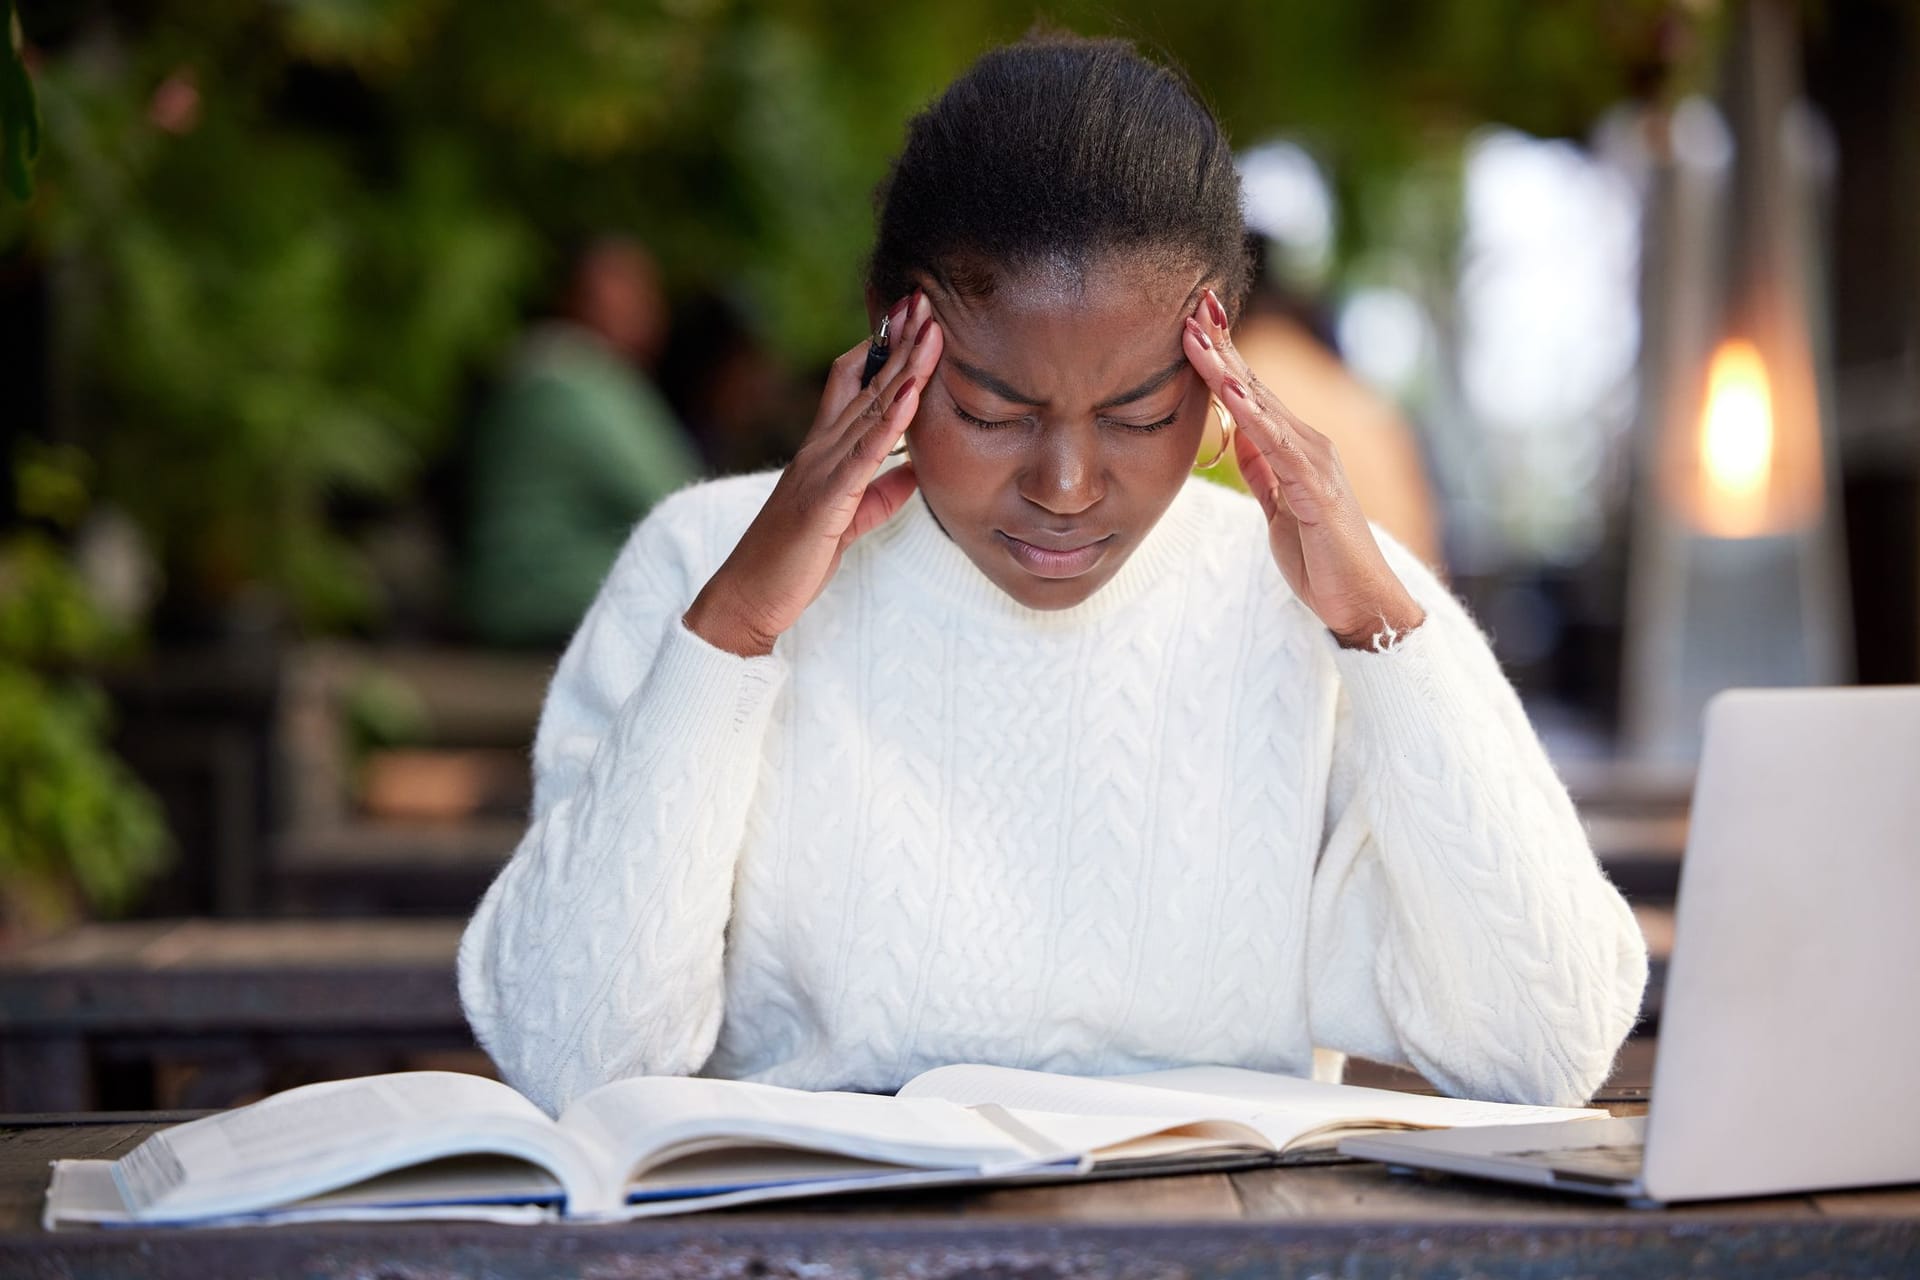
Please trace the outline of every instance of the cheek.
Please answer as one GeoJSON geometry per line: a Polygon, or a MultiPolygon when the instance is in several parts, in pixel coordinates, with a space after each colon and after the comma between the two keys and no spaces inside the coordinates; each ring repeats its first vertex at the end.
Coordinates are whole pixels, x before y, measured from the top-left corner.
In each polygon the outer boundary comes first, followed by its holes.
{"type": "Polygon", "coordinates": [[[1149,433],[1127,432],[1116,427],[1113,431],[1112,455],[1116,471],[1157,488],[1180,483],[1196,462],[1206,436],[1210,401],[1203,383],[1180,404],[1178,418],[1169,425],[1149,433]]]}
{"type": "Polygon", "coordinates": [[[907,435],[908,444],[920,488],[930,494],[934,505],[955,509],[987,503],[997,491],[1011,483],[1018,466],[1017,448],[1007,444],[1017,433],[982,432],[954,419],[950,410],[940,403],[923,405],[907,435]]]}

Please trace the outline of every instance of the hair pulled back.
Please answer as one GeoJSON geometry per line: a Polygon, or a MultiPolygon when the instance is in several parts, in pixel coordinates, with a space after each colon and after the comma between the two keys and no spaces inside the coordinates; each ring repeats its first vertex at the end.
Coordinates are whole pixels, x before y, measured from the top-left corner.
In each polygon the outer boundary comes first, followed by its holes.
{"type": "Polygon", "coordinates": [[[867,280],[884,300],[909,292],[915,272],[927,274],[960,297],[988,298],[1000,283],[1031,268],[1063,266],[1080,272],[1116,251],[1168,269],[1191,268],[1217,278],[1220,298],[1236,315],[1252,278],[1242,218],[1240,186],[1227,141],[1216,119],[1181,72],[1145,59],[1125,40],[1046,31],[985,53],[909,124],[904,147],[874,195],[879,222],[867,280]]]}

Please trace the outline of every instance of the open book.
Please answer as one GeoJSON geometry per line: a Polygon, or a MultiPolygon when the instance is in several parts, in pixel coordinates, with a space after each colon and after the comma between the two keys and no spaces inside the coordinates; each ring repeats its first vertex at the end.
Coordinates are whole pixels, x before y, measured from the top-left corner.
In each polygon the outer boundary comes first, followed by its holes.
{"type": "Polygon", "coordinates": [[[1326,1156],[1339,1137],[1359,1131],[1566,1120],[1605,1112],[1464,1101],[1321,1083],[1236,1068],[1193,1067],[1129,1076],[1086,1078],[991,1066],[955,1065],[923,1072],[893,1096],[795,1090],[746,1082],[680,1077],[640,1077],[609,1083],[578,1098],[555,1121],[507,1085],[478,1076],[434,1071],[369,1076],[299,1087],[246,1106],[160,1130],[120,1160],[56,1160],[43,1218],[44,1225],[159,1223],[240,1224],[324,1219],[475,1218],[513,1222],[634,1218],[781,1198],[937,1184],[1046,1180],[1211,1168],[1326,1156]]]}

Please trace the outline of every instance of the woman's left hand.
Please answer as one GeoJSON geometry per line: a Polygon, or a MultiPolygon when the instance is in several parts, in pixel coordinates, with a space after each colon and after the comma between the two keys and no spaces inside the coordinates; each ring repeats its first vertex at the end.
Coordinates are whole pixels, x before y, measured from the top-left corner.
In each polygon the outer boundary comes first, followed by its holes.
{"type": "Polygon", "coordinates": [[[1388,564],[1344,474],[1332,442],[1291,412],[1255,375],[1233,346],[1225,309],[1210,288],[1185,323],[1184,351],[1235,421],[1234,449],[1242,475],[1266,516],[1271,549],[1286,582],[1346,648],[1362,648],[1387,627],[1403,632],[1421,624],[1426,614],[1388,564]]]}

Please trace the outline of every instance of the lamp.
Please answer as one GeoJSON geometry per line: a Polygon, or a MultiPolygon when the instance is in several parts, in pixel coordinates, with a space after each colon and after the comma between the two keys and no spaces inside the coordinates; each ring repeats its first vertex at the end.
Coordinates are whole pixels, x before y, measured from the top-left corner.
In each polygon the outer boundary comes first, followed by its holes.
{"type": "Polygon", "coordinates": [[[1643,422],[1623,665],[1622,746],[1628,757],[1672,763],[1697,760],[1704,703],[1723,687],[1841,684],[1853,678],[1824,321],[1824,257],[1817,233],[1822,196],[1831,182],[1831,143],[1799,93],[1795,16],[1785,0],[1755,0],[1740,10],[1731,47],[1726,115],[1705,98],[1683,101],[1654,132],[1656,158],[1644,262],[1643,422]]]}

